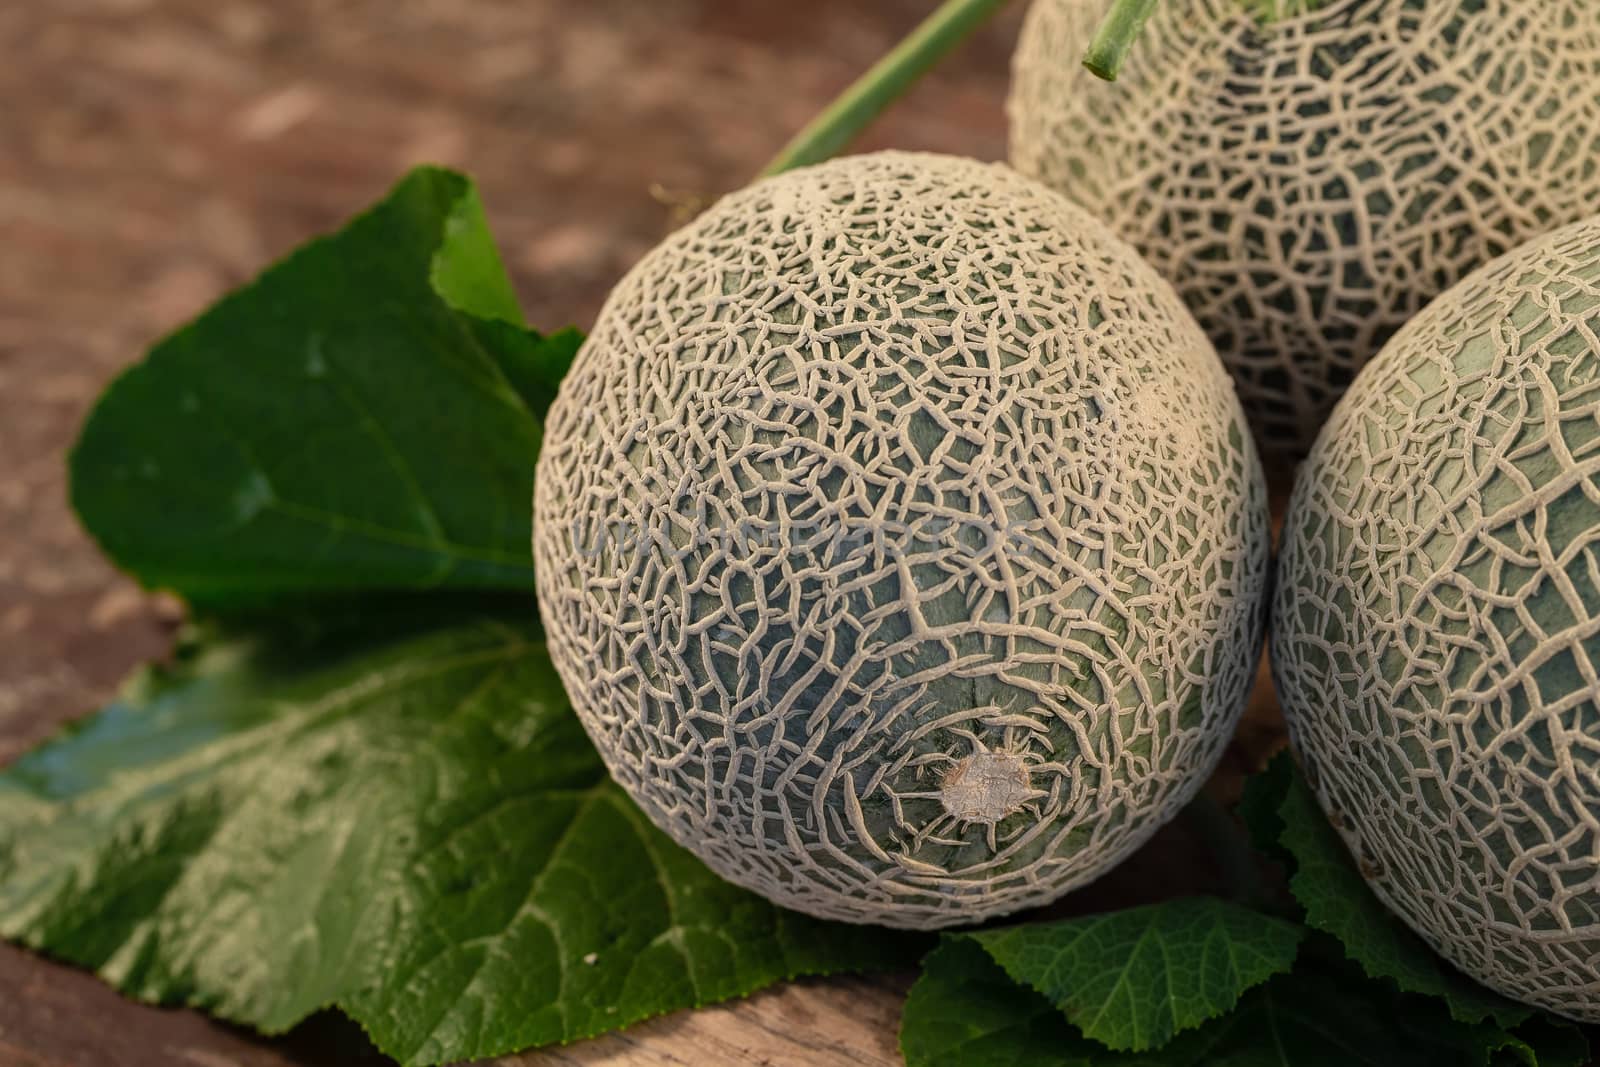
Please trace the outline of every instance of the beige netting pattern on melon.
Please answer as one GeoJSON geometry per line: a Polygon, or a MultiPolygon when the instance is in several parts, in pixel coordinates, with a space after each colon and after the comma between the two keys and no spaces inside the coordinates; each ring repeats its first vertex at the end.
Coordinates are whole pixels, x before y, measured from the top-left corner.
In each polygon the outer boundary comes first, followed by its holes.
{"type": "Polygon", "coordinates": [[[888,152],[844,159],[769,180],[726,198],[642,261],[614,291],[552,410],[537,473],[535,546],[540,600],[556,664],[612,772],[657,822],[727,878],[818,916],[929,928],[1038,904],[1094,877],[1136,847],[1196,791],[1221,753],[1251,681],[1263,622],[1267,531],[1260,470],[1226,372],[1175,294],[1125,245],[1065,199],[995,164],[888,152]]]}
{"type": "Polygon", "coordinates": [[[1285,524],[1273,626],[1274,673],[1293,737],[1321,800],[1381,898],[1459,968],[1512,997],[1584,1020],[1600,1022],[1600,218],[1563,230],[1511,255],[1454,289],[1398,334],[1351,389],[1302,470],[1285,524]]]}
{"type": "Polygon", "coordinates": [[[1012,163],[1070,196],[1127,238],[1177,287],[1234,374],[1266,459],[1291,460],[1302,456],[1352,376],[1403,322],[1471,270],[1529,238],[1590,214],[1600,196],[1600,9],[1587,0],[1328,0],[1314,12],[1261,21],[1256,0],[1162,0],[1116,84],[1100,82],[1077,63],[1108,0],[1034,0],[1016,53],[1010,113],[1012,163]]]}

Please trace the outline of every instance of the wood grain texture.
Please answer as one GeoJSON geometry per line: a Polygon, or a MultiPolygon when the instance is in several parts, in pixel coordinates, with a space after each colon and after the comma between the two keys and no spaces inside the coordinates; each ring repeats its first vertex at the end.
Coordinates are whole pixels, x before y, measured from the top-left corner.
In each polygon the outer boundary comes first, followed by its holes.
{"type": "MultiPolygon", "coordinates": [[[[178,613],[113,573],[73,521],[65,502],[64,456],[97,390],[147,346],[285,251],[375,199],[408,165],[429,160],[474,173],[531,321],[546,327],[590,323],[613,280],[671,227],[670,200],[710,196],[743,184],[804,121],[929,10],[933,0],[813,0],[801,6],[744,0],[55,0],[0,5],[0,411],[0,765],[104,700],[132,666],[165,650],[178,613]]],[[[85,974],[0,945],[0,1067],[352,1067],[382,1063],[340,1019],[323,1017],[271,1043],[192,1014],[130,1003],[85,974]]],[[[559,1064],[827,1065],[897,1063],[894,1031],[907,976],[801,982],[725,1006],[659,1019],[595,1041],[499,1061],[507,1067],[559,1064]]],[[[922,148],[998,159],[1005,153],[1002,103],[1020,4],[973,39],[874,128],[858,147],[922,148]]],[[[1184,870],[1200,885],[1212,874],[1179,828],[1163,833],[1110,881],[1073,897],[1072,911],[1117,905],[1184,870]]],[[[1270,704],[1260,705],[1214,787],[1222,796],[1280,735],[1270,704]]]]}
{"type": "Polygon", "coordinates": [[[912,976],[879,976],[807,980],[755,995],[743,1001],[668,1016],[613,1034],[561,1048],[494,1061],[505,1067],[698,1067],[710,1064],[759,1064],[765,1067],[893,1067],[901,1062],[897,1045],[900,1003],[912,976]]]}

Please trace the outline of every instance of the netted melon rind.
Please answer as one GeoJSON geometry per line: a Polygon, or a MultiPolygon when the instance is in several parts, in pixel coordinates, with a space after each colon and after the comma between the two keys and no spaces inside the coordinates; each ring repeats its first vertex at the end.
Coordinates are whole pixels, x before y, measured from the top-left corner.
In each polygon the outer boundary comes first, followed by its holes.
{"type": "Polygon", "coordinates": [[[1237,379],[1242,402],[1269,462],[1302,457],[1352,376],[1408,318],[1465,274],[1530,238],[1585,217],[1600,203],[1600,17],[1588,0],[1333,0],[1310,13],[1263,20],[1247,0],[1162,0],[1116,84],[1101,83],[1077,62],[1109,0],[1034,0],[1016,54],[1010,112],[1012,163],[1068,195],[1131,241],[1177,287],[1237,379]]]}
{"type": "Polygon", "coordinates": [[[643,260],[615,289],[553,406],[537,471],[535,547],[541,609],[555,660],[584,723],[617,778],[656,822],[725,877],[811,915],[911,928],[971,922],[1049,900],[1113,866],[1187,801],[1217,761],[1251,682],[1263,628],[1267,541],[1264,482],[1229,379],[1175,293],[1120,240],[1065,199],[1001,166],[925,154],[855,156],[777,177],[725,198],[643,260]]]}
{"type": "Polygon", "coordinates": [[[1272,626],[1273,671],[1294,742],[1321,801],[1380,898],[1461,970],[1506,995],[1580,1020],[1600,1021],[1600,552],[1600,217],[1562,229],[1503,258],[1446,293],[1397,335],[1349,390],[1300,473],[1284,527],[1272,626]]]}

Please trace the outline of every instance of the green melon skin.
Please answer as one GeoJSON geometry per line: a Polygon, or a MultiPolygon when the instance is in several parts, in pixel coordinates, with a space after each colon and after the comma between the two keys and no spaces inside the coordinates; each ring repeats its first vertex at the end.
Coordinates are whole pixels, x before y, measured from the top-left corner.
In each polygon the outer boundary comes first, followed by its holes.
{"type": "Polygon", "coordinates": [[[1328,0],[1309,10],[1288,0],[1162,0],[1115,83],[1101,82],[1078,63],[1109,0],[1033,0],[1015,55],[1009,108],[1011,161],[1021,171],[1068,195],[1131,241],[1178,289],[1228,365],[1268,466],[1285,467],[1302,458],[1343,390],[1398,327],[1468,272],[1536,236],[1585,217],[1600,204],[1600,4],[1590,0],[1328,0]]]}
{"type": "Polygon", "coordinates": [[[1226,371],[1178,297],[1128,246],[1064,198],[1002,166],[933,155],[886,153],[851,157],[774,177],[725,198],[650,254],[613,291],[550,412],[537,471],[534,540],[540,604],[552,654],[580,716],[615,777],[656,823],[727,878],[815,916],[907,927],[965,924],[1046,902],[1110,869],[1185,804],[1216,764],[1251,684],[1264,625],[1268,530],[1262,474],[1226,371]]]}
{"type": "Polygon", "coordinates": [[[1600,221],[1598,216],[1526,245],[1453,287],[1397,334],[1346,394],[1299,474],[1283,530],[1271,629],[1273,672],[1297,750],[1322,804],[1383,901],[1461,970],[1509,997],[1585,1022],[1600,1022],[1600,312],[1600,221]]]}

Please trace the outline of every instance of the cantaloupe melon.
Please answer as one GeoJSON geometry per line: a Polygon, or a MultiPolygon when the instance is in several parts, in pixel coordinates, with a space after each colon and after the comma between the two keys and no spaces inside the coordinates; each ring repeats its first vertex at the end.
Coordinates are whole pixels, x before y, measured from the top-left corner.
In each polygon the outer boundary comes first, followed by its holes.
{"type": "Polygon", "coordinates": [[[1402,323],[1467,272],[1534,236],[1588,215],[1600,201],[1600,12],[1586,0],[1344,0],[1161,0],[1115,83],[1101,82],[1078,63],[1111,0],[1033,0],[1016,54],[1010,103],[1012,164],[1068,195],[1130,240],[1178,289],[1229,365],[1268,464],[1300,458],[1354,374],[1402,323]]]}
{"type": "Polygon", "coordinates": [[[535,544],[539,597],[553,655],[578,712],[612,771],[650,817],[727,878],[813,915],[918,928],[970,922],[1048,900],[1100,874],[1140,844],[1193,794],[1219,757],[1251,680],[1263,623],[1267,541],[1264,483],[1232,386],[1207,340],[1172,289],[1106,228],[1061,197],[1002,166],[931,155],[887,153],[843,159],[771,178],[725,198],[650,254],[615,289],[553,406],[537,471],[535,544]]]}
{"type": "Polygon", "coordinates": [[[1462,970],[1507,995],[1584,1021],[1600,1022],[1600,217],[1522,247],[1446,293],[1394,337],[1341,402],[1299,475],[1284,529],[1272,626],[1273,670],[1294,742],[1319,797],[1381,899],[1462,970]]]}

